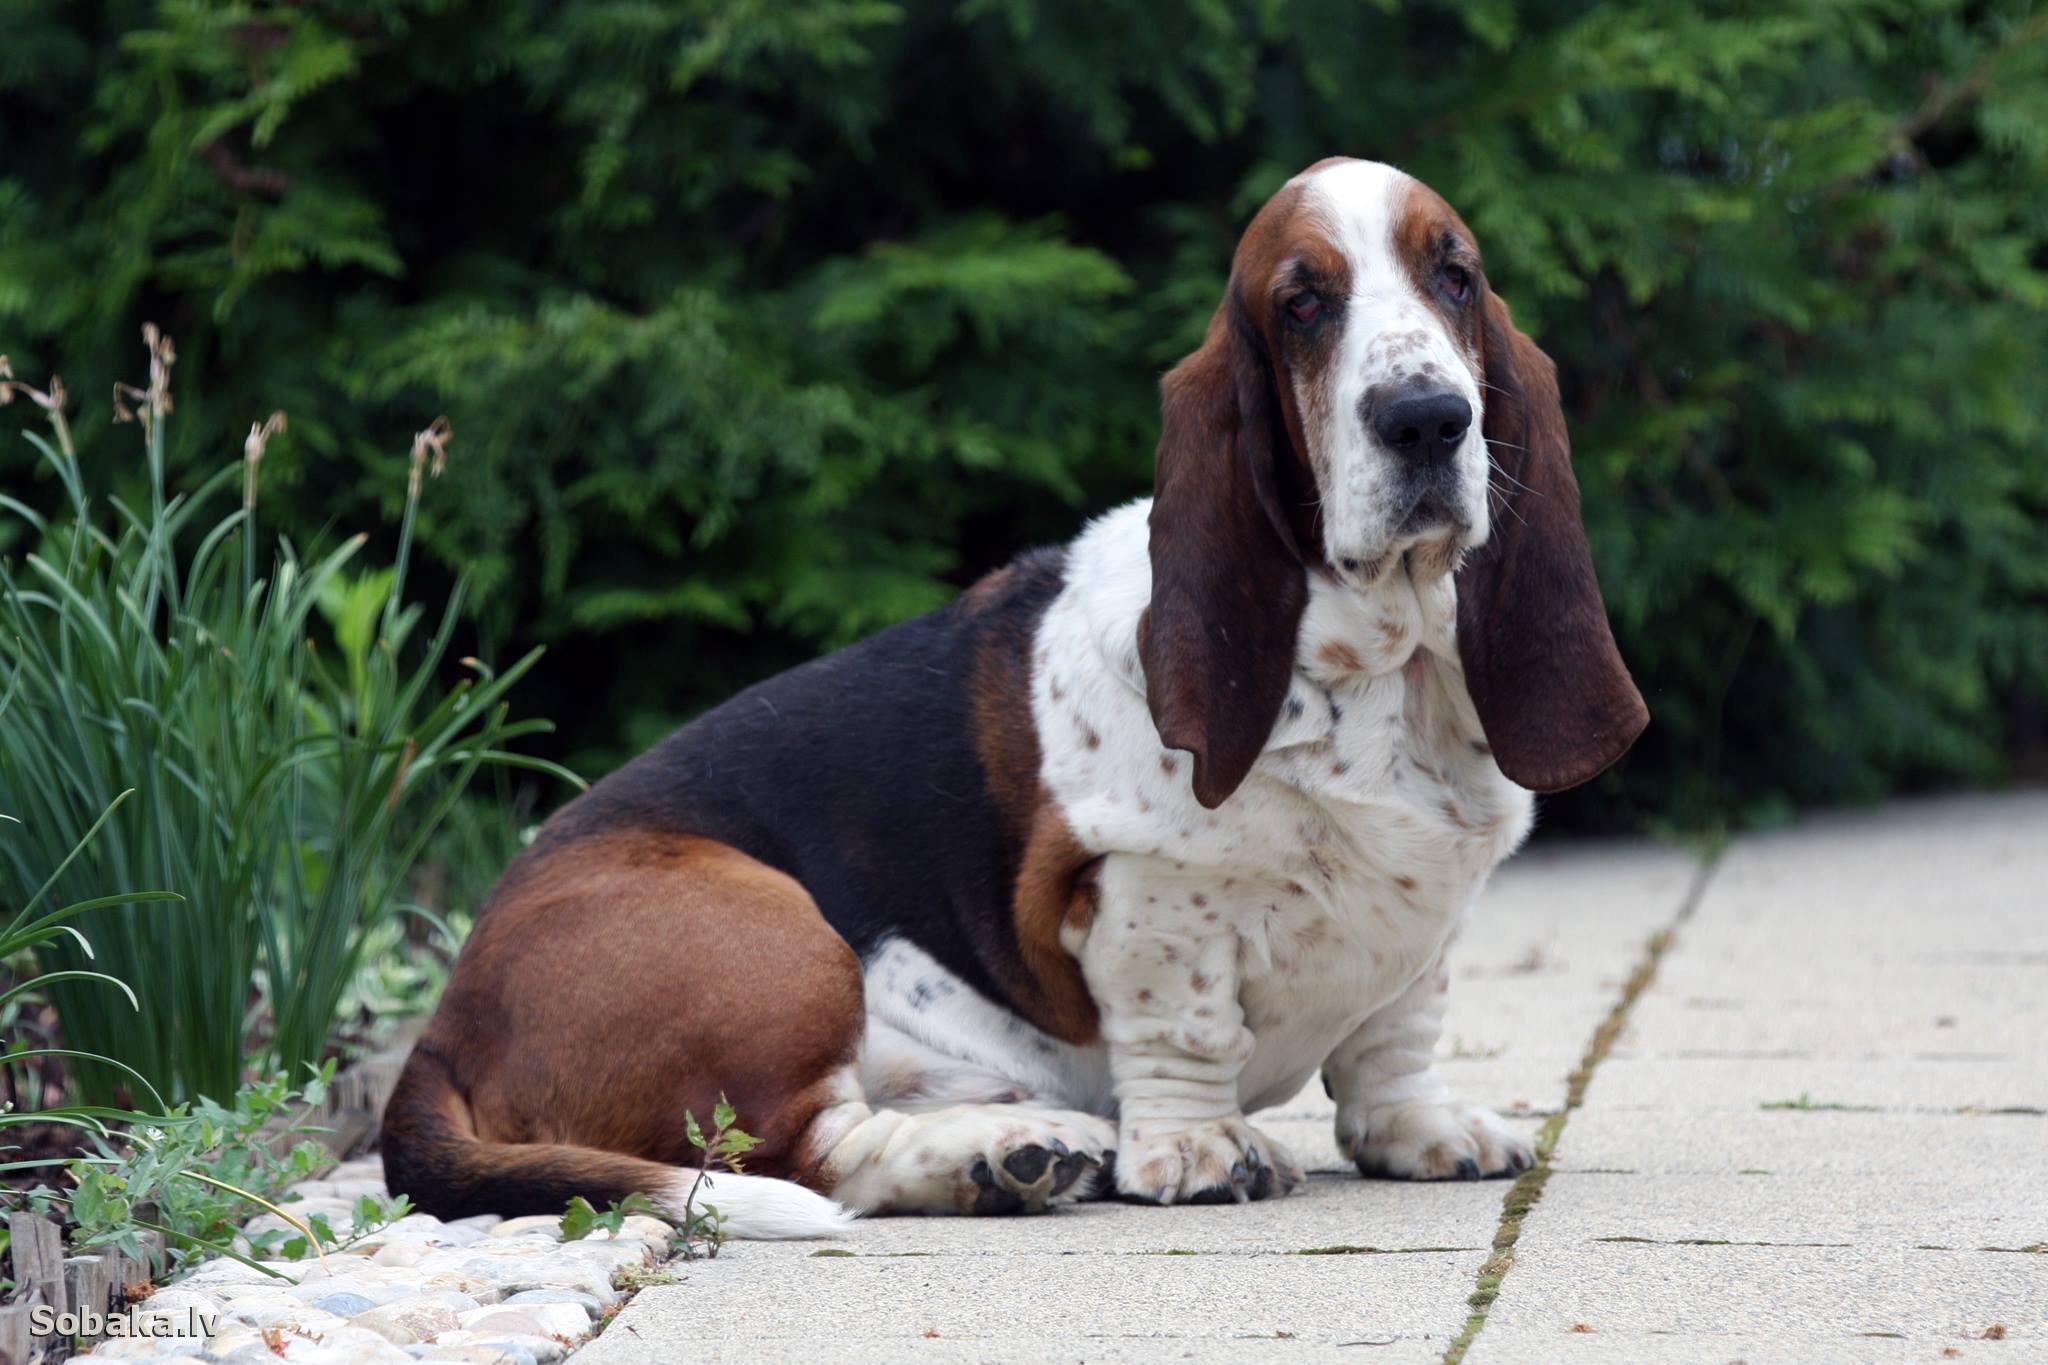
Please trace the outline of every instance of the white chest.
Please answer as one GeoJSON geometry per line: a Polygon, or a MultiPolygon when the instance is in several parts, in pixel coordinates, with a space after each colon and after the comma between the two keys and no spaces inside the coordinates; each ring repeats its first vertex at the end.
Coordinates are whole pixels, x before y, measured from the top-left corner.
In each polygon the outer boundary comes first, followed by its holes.
{"type": "Polygon", "coordinates": [[[1042,624],[1034,676],[1034,706],[1047,784],[1082,843],[1105,856],[1095,933],[1132,938],[1145,948],[1118,954],[1135,971],[1204,977],[1200,964],[1230,959],[1238,1006],[1257,1043],[1241,1082],[1246,1108],[1292,1093],[1339,1040],[1413,981],[1431,963],[1492,868],[1527,832],[1532,798],[1501,775],[1486,748],[1456,661],[1454,585],[1447,577],[1418,585],[1397,568],[1369,595],[1316,582],[1300,636],[1293,684],[1268,745],[1245,784],[1216,811],[1206,810],[1193,798],[1187,757],[1161,748],[1147,709],[1132,642],[1149,590],[1142,502],[1099,521],[1073,548],[1067,587],[1042,624]]]}

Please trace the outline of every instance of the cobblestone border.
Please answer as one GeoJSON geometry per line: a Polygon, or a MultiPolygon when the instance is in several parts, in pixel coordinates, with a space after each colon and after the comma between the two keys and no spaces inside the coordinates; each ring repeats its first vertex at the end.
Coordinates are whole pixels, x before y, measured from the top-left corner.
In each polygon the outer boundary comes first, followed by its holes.
{"type": "MultiPolygon", "coordinates": [[[[473,1217],[449,1222],[413,1213],[350,1248],[319,1259],[265,1262],[282,1280],[228,1259],[214,1259],[130,1309],[128,1336],[112,1337],[81,1358],[99,1361],[230,1362],[234,1365],[398,1365],[415,1360],[468,1362],[472,1365],[542,1365],[561,1360],[602,1327],[638,1283],[668,1260],[674,1233],[669,1223],[644,1215],[628,1216],[617,1235],[601,1230],[574,1242],[563,1242],[557,1216],[473,1217]]],[[[337,1234],[346,1237],[356,1197],[385,1192],[379,1157],[343,1162],[324,1177],[292,1188],[297,1200],[284,1205],[295,1215],[325,1214],[337,1234]]],[[[251,1233],[284,1225],[268,1213],[245,1225],[251,1233]]]]}

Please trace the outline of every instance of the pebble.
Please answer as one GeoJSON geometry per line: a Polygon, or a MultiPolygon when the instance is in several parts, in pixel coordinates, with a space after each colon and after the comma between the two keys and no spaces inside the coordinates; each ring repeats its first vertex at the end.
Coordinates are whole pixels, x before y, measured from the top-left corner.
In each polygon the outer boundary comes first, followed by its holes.
{"type": "Polygon", "coordinates": [[[464,1296],[452,1296],[473,1307],[461,1310],[434,1298],[419,1297],[388,1304],[360,1316],[356,1321],[372,1326],[372,1330],[383,1330],[379,1324],[387,1324],[395,1330],[406,1332],[414,1340],[430,1339],[442,1332],[456,1330],[460,1325],[460,1312],[476,1310],[475,1301],[464,1296]]]}
{"type": "Polygon", "coordinates": [[[582,1308],[588,1318],[594,1319],[602,1312],[604,1305],[593,1295],[571,1290],[527,1290],[507,1296],[504,1302],[509,1305],[569,1303],[582,1308]]]}
{"type": "Polygon", "coordinates": [[[472,1346],[494,1347],[516,1353],[518,1357],[543,1365],[564,1358],[568,1349],[564,1344],[542,1336],[493,1330],[489,1332],[462,1330],[436,1338],[439,1347],[472,1346]]]}
{"type": "MultiPolygon", "coordinates": [[[[619,1270],[652,1265],[666,1256],[675,1234],[668,1224],[647,1215],[629,1215],[620,1228],[564,1243],[557,1217],[480,1215],[447,1222],[416,1212],[343,1251],[301,1261],[262,1260],[258,1269],[223,1257],[197,1266],[178,1284],[159,1291],[133,1311],[181,1327],[193,1311],[216,1315],[214,1335],[109,1338],[81,1359],[164,1362],[211,1361],[245,1365],[407,1365],[416,1360],[482,1365],[552,1365],[589,1334],[594,1319],[625,1296],[612,1285],[619,1270]]],[[[319,1180],[302,1182],[282,1204],[295,1218],[320,1213],[345,1235],[357,1197],[384,1194],[381,1163],[375,1157],[339,1165],[319,1180]]],[[[267,1213],[243,1226],[241,1246],[249,1234],[287,1225],[267,1213]]]]}
{"type": "Polygon", "coordinates": [[[500,1345],[470,1345],[439,1348],[417,1358],[430,1361],[467,1362],[471,1365],[536,1365],[535,1359],[528,1353],[500,1345]]]}
{"type": "Polygon", "coordinates": [[[507,1237],[531,1231],[541,1233],[558,1242],[562,1240],[559,1218],[545,1215],[529,1215],[503,1220],[488,1234],[493,1237],[507,1237]]]}

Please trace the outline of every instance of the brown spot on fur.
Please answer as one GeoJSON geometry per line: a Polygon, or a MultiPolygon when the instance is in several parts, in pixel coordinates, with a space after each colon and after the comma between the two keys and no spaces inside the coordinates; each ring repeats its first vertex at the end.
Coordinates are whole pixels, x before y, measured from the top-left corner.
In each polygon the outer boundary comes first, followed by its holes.
{"type": "Polygon", "coordinates": [[[1316,657],[1336,670],[1347,672],[1363,672],[1365,668],[1364,662],[1350,644],[1338,640],[1326,641],[1319,649],[1316,657]]]}
{"type": "Polygon", "coordinates": [[[1163,753],[1159,761],[1162,771],[1169,775],[1177,774],[1177,761],[1171,753],[1163,753]]]}
{"type": "Polygon", "coordinates": [[[1193,991],[1197,994],[1206,994],[1215,983],[1213,979],[1197,971],[1191,978],[1190,984],[1193,991]]]}
{"type": "Polygon", "coordinates": [[[1200,893],[1193,893],[1190,898],[1191,903],[1194,907],[1199,908],[1206,906],[1208,903],[1206,896],[1200,893]]]}
{"type": "Polygon", "coordinates": [[[971,614],[978,614],[988,608],[1012,585],[1017,573],[1015,566],[1006,566],[985,575],[962,594],[962,608],[971,614]]]}
{"type": "Polygon", "coordinates": [[[1040,789],[1040,800],[1014,885],[1012,913],[1023,971],[1003,981],[1028,1019],[1054,1037],[1077,1045],[1094,1041],[1099,1027],[1097,1010],[1078,965],[1061,943],[1061,930],[1068,922],[1091,927],[1099,906],[1098,878],[1101,859],[1081,845],[1048,793],[1040,789]]]}
{"type": "MultiPolygon", "coordinates": [[[[1080,843],[1039,780],[1041,753],[1032,716],[1032,669],[1037,662],[1024,636],[990,630],[978,646],[970,686],[974,740],[999,821],[1018,852],[1012,888],[1011,916],[1016,945],[1014,955],[993,935],[977,945],[1019,1012],[1050,1035],[1079,1045],[1095,1039],[1097,1012],[1077,964],[1060,943],[1061,928],[1076,916],[1091,924],[1096,910],[1093,877],[1100,860],[1080,843]]],[[[990,608],[1007,581],[1005,569],[982,580],[974,591],[990,608]]]]}
{"type": "Polygon", "coordinates": [[[1406,875],[1396,875],[1394,879],[1396,885],[1405,891],[1413,892],[1417,889],[1418,883],[1414,877],[1406,875]]]}

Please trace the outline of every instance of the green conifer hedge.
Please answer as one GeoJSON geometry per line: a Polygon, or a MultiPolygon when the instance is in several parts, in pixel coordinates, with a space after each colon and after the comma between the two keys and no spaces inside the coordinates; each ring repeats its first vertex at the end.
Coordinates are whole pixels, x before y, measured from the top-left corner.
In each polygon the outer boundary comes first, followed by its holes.
{"type": "MultiPolygon", "coordinates": [[[[1562,368],[1595,548],[1618,631],[1657,717],[1634,757],[1564,809],[1576,820],[1693,825],[1939,780],[1997,778],[2048,685],[2048,14],[2013,0],[1798,0],[1769,4],[1340,0],[677,0],[17,1],[0,8],[0,344],[24,378],[62,374],[88,429],[147,318],[179,337],[185,381],[174,461],[210,472],[273,407],[292,417],[265,470],[269,516],[299,533],[395,527],[401,490],[387,435],[448,411],[457,434],[447,479],[422,514],[423,552],[472,573],[474,627],[491,657],[554,644],[523,705],[564,723],[563,754],[595,770],[743,682],[943,601],[981,570],[1148,486],[1157,375],[1199,336],[1246,216],[1288,174],[1333,151],[1391,159],[1440,188],[1477,230],[1493,279],[1562,368]]],[[[19,439],[0,440],[0,483],[42,505],[59,498],[19,439]]]]}

